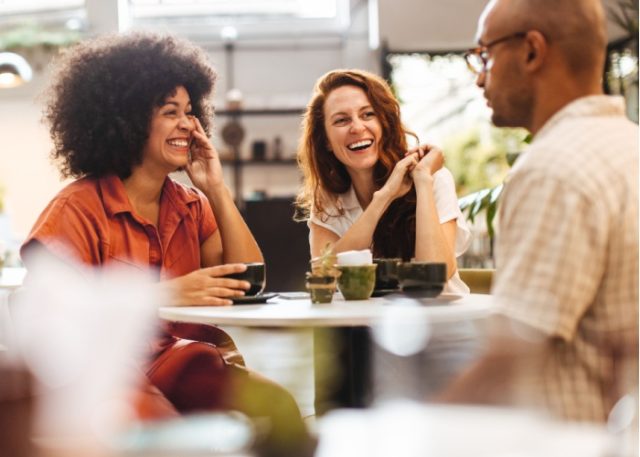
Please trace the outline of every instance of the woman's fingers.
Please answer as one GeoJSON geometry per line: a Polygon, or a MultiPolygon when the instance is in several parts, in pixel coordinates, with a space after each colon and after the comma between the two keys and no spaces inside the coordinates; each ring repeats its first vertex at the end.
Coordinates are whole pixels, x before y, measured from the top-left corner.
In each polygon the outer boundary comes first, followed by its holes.
{"type": "Polygon", "coordinates": [[[417,160],[417,156],[414,152],[414,154],[406,155],[404,158],[397,162],[394,168],[399,169],[403,169],[405,170],[413,165],[417,163],[418,159],[417,160]]]}
{"type": "Polygon", "coordinates": [[[421,145],[411,148],[405,153],[405,157],[409,155],[414,154],[420,159],[426,155],[429,151],[430,149],[434,147],[434,146],[426,144],[421,144],[421,145]]]}
{"type": "Polygon", "coordinates": [[[228,275],[236,273],[244,272],[247,268],[245,264],[225,264],[216,266],[204,268],[200,270],[201,274],[205,275],[206,279],[206,287],[210,289],[218,287],[222,288],[238,290],[245,290],[251,287],[250,283],[247,281],[225,277],[228,275]]]}
{"type": "Polygon", "coordinates": [[[224,276],[235,273],[244,272],[247,268],[246,264],[238,263],[231,264],[226,264],[203,268],[204,269],[198,270],[202,273],[212,277],[217,277],[224,276]]]}
{"type": "MultiPolygon", "coordinates": [[[[193,131],[192,134],[194,140],[192,144],[192,151],[195,150],[201,153],[213,153],[215,150],[211,144],[207,136],[204,134],[197,131],[193,131]]],[[[211,158],[214,156],[211,154],[206,157],[211,158]]]]}
{"type": "Polygon", "coordinates": [[[418,146],[410,149],[405,153],[405,157],[411,154],[416,154],[419,160],[426,156],[428,154],[434,151],[437,151],[437,153],[442,154],[441,149],[434,145],[424,143],[418,146]]]}
{"type": "Polygon", "coordinates": [[[197,131],[203,135],[207,136],[206,135],[206,133],[201,123],[198,118],[194,116],[195,120],[196,130],[197,131]]]}
{"type": "Polygon", "coordinates": [[[245,295],[245,291],[243,290],[232,288],[228,288],[220,285],[216,287],[211,287],[206,290],[206,294],[209,296],[224,297],[241,297],[245,295]]]}
{"type": "Polygon", "coordinates": [[[423,144],[418,147],[412,148],[405,154],[405,158],[410,157],[416,157],[417,160],[410,170],[411,174],[418,168],[418,170],[424,169],[428,169],[431,175],[444,166],[444,156],[442,150],[434,145],[427,144],[423,144]]]}
{"type": "Polygon", "coordinates": [[[403,180],[410,171],[416,166],[417,162],[417,158],[415,154],[405,157],[396,163],[391,176],[387,182],[392,185],[394,181],[399,183],[398,180],[403,180]]]}
{"type": "Polygon", "coordinates": [[[207,288],[212,288],[220,287],[224,288],[238,290],[245,290],[251,287],[250,283],[247,281],[229,278],[213,278],[208,280],[207,288]]]}
{"type": "Polygon", "coordinates": [[[196,306],[200,305],[211,306],[221,306],[233,304],[230,298],[243,296],[252,285],[247,281],[227,277],[228,275],[245,271],[247,267],[241,263],[234,263],[204,268],[197,270],[186,275],[169,281],[175,291],[174,302],[180,306],[196,306]]]}
{"type": "Polygon", "coordinates": [[[214,296],[204,296],[195,302],[193,306],[228,306],[233,304],[233,301],[231,299],[214,296]]]}

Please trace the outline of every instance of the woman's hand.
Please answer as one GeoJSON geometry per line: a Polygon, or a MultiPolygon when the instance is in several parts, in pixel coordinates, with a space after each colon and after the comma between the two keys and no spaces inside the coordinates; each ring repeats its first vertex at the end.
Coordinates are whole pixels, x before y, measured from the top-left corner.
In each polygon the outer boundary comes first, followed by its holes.
{"type": "Polygon", "coordinates": [[[244,295],[244,291],[250,288],[250,282],[223,277],[230,274],[246,271],[246,264],[225,264],[196,270],[186,275],[164,282],[163,286],[168,287],[173,297],[172,304],[176,306],[193,306],[198,305],[213,306],[232,305],[231,297],[239,297],[244,295]]]}
{"type": "Polygon", "coordinates": [[[190,158],[189,162],[185,168],[188,175],[194,185],[201,190],[204,191],[224,184],[221,162],[218,153],[207,136],[199,120],[194,115],[193,118],[195,128],[192,132],[192,140],[190,150],[190,158]]]}
{"type": "Polygon", "coordinates": [[[390,202],[405,195],[411,189],[412,181],[409,174],[413,168],[418,164],[418,156],[416,152],[412,154],[408,154],[396,164],[391,174],[382,188],[378,192],[386,196],[390,202]]]}
{"type": "Polygon", "coordinates": [[[441,169],[444,164],[444,158],[442,150],[432,145],[425,144],[409,151],[406,156],[415,155],[418,160],[416,166],[411,169],[411,176],[416,184],[422,183],[431,182],[431,178],[437,171],[441,169]]]}

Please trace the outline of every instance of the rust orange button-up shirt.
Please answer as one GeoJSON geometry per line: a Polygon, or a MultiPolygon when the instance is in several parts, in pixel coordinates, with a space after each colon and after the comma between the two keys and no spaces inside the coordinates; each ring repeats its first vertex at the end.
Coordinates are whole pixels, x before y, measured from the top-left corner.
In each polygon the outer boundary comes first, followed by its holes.
{"type": "MultiPolygon", "coordinates": [[[[39,242],[55,255],[64,258],[70,257],[85,264],[97,266],[118,264],[138,269],[152,269],[158,273],[159,279],[166,279],[184,275],[201,267],[200,245],[216,231],[217,225],[211,208],[206,197],[198,191],[166,178],[161,195],[158,228],[135,213],[121,180],[114,175],[100,178],[82,178],[67,186],[58,193],[41,214],[21,249],[22,257],[28,268],[30,263],[29,249],[39,242]]],[[[175,412],[159,392],[144,382],[136,405],[140,416],[146,418],[171,417],[175,412]]],[[[153,357],[146,369],[148,375],[156,370],[157,366],[180,352],[172,351],[178,340],[170,335],[166,326],[152,345],[151,352],[153,357]]],[[[232,341],[222,330],[215,328],[202,329],[197,326],[185,326],[179,329],[191,339],[192,335],[206,330],[214,335],[208,335],[208,340],[232,341]]],[[[172,377],[180,363],[174,362],[171,370],[164,369],[162,377],[172,377]]],[[[171,383],[173,380],[157,379],[161,375],[150,376],[153,382],[171,383]]]]}
{"type": "MultiPolygon", "coordinates": [[[[96,266],[112,264],[147,270],[151,268],[158,272],[159,279],[167,279],[184,275],[201,267],[200,245],[218,229],[212,210],[205,196],[195,189],[189,188],[170,179],[166,178],[161,194],[159,218],[157,227],[135,214],[122,182],[117,176],[107,176],[100,178],[82,178],[64,187],[42,212],[21,249],[22,257],[29,268],[29,248],[39,242],[55,255],[65,258],[71,257],[83,263],[96,266]]],[[[164,331],[162,337],[154,342],[151,352],[157,354],[175,340],[164,331]]]]}
{"type": "Polygon", "coordinates": [[[156,268],[162,280],[183,275],[201,267],[200,246],[217,228],[214,216],[206,197],[199,192],[167,178],[162,189],[158,227],[135,214],[121,181],[116,175],[99,178],[82,178],[65,187],[48,205],[38,219],[22,248],[23,258],[28,259],[28,249],[36,241],[46,246],[52,253],[62,256],[71,256],[84,263],[92,265],[122,264],[142,269],[156,268]]]}

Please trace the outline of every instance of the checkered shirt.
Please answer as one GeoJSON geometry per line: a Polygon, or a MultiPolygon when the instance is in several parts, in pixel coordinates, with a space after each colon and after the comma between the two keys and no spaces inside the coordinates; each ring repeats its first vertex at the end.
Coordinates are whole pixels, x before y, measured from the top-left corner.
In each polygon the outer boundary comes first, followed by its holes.
{"type": "Polygon", "coordinates": [[[568,420],[605,421],[621,387],[616,380],[616,354],[626,350],[633,353],[637,364],[638,330],[638,126],[624,118],[624,103],[619,97],[591,96],[575,100],[553,116],[543,127],[509,174],[500,206],[499,229],[496,241],[496,274],[492,291],[500,312],[513,320],[527,324],[548,336],[551,350],[535,382],[528,380],[544,397],[551,412],[568,420]]]}

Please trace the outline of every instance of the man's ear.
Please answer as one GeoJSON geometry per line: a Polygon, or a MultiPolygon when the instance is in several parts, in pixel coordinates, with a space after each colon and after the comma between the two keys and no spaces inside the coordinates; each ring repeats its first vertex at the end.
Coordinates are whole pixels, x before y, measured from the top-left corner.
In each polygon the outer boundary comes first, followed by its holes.
{"type": "Polygon", "coordinates": [[[542,33],[536,30],[530,30],[525,37],[525,43],[526,57],[525,68],[533,72],[539,70],[546,58],[548,49],[548,44],[546,39],[542,33]]]}

